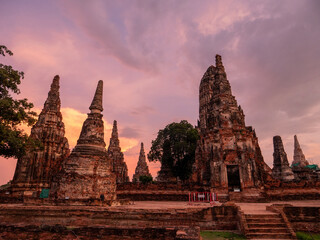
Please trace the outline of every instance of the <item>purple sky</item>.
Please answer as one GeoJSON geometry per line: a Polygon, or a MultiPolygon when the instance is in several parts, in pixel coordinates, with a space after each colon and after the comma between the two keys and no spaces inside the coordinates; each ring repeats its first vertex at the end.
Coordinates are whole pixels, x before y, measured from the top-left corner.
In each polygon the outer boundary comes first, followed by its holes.
{"type": "MultiPolygon", "coordinates": [[[[61,99],[67,134],[72,148],[79,135],[83,119],[88,111],[98,79],[104,80],[104,117],[107,129],[105,139],[109,143],[111,123],[115,118],[118,122],[121,146],[124,151],[131,178],[138,160],[140,140],[144,142],[147,152],[159,129],[174,121],[186,120],[195,125],[198,118],[198,89],[201,78],[208,66],[214,64],[214,54],[221,54],[233,93],[246,114],[246,124],[255,127],[265,161],[272,167],[272,136],[278,135],[282,136],[290,163],[293,155],[293,135],[297,134],[305,156],[313,163],[320,164],[320,1],[315,0],[223,1],[204,0],[168,1],[148,0],[106,1],[90,0],[47,1],[37,0],[23,1],[16,0],[1,2],[1,44],[6,46],[14,52],[14,57],[1,57],[0,62],[13,65],[17,69],[25,71],[25,78],[22,83],[20,98],[27,97],[38,110],[42,108],[54,75],[59,74],[61,78],[61,99]]],[[[16,161],[0,158],[0,185],[12,178],[16,161]]],[[[154,177],[159,165],[149,164],[154,177]]]]}

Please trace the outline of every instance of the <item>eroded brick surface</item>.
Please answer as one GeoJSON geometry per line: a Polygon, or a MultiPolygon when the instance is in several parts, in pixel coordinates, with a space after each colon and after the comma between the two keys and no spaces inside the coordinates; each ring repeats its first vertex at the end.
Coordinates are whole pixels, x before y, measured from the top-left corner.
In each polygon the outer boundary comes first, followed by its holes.
{"type": "Polygon", "coordinates": [[[112,162],[113,170],[116,176],[116,182],[119,183],[129,182],[128,171],[127,166],[124,160],[124,156],[121,150],[120,143],[118,135],[117,121],[114,121],[113,126],[112,133],[108,149],[108,156],[111,160],[112,162]]]}
{"type": "Polygon", "coordinates": [[[30,137],[38,141],[42,144],[42,148],[34,149],[27,149],[26,155],[18,159],[16,168],[12,184],[12,190],[15,195],[30,195],[35,191],[39,191],[43,188],[50,188],[52,179],[52,177],[56,175],[61,168],[61,164],[65,158],[69,155],[69,148],[68,141],[65,136],[65,128],[60,110],[61,104],[59,93],[59,77],[58,75],[54,77],[47,99],[35,125],[32,128],[30,137]]]}
{"type": "Polygon", "coordinates": [[[75,201],[82,201],[92,200],[103,198],[102,200],[109,201],[115,200],[116,196],[115,192],[116,188],[116,178],[112,170],[112,163],[108,156],[105,146],[104,137],[104,126],[101,111],[103,110],[102,103],[103,82],[100,80],[98,84],[94,98],[90,107],[91,111],[83,124],[82,130],[76,146],[73,150],[71,154],[66,160],[61,171],[53,183],[51,197],[57,200],[69,200],[70,202],[75,201]]]}
{"type": "Polygon", "coordinates": [[[144,147],[143,143],[141,143],[141,147],[140,151],[139,158],[135,171],[134,175],[133,176],[133,181],[135,182],[139,182],[139,177],[142,176],[151,176],[146,160],[145,151],[144,152],[144,147]]]}
{"type": "Polygon", "coordinates": [[[192,180],[199,183],[207,184],[216,189],[221,189],[227,191],[233,191],[234,186],[230,186],[230,181],[234,178],[231,176],[234,172],[238,172],[239,187],[243,190],[248,188],[259,189],[264,183],[272,179],[271,174],[271,170],[265,163],[263,159],[255,132],[252,128],[245,125],[244,114],[242,108],[238,105],[236,100],[231,91],[231,87],[226,74],[220,55],[216,55],[216,66],[210,66],[205,73],[200,83],[199,98],[200,103],[198,128],[200,135],[200,139],[197,146],[195,163],[193,169],[193,173],[192,180]]]}

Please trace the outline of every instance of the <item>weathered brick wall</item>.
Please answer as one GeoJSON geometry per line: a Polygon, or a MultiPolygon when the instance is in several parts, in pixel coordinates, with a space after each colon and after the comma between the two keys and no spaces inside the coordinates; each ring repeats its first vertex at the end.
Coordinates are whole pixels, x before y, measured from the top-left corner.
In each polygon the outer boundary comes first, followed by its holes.
{"type": "Polygon", "coordinates": [[[189,197],[189,192],[200,192],[209,191],[208,186],[201,186],[194,184],[181,184],[167,183],[155,182],[150,184],[134,183],[125,183],[117,185],[117,199],[123,199],[127,198],[133,201],[188,201],[189,197]]]}
{"type": "Polygon", "coordinates": [[[312,186],[304,186],[306,187],[300,186],[302,187],[298,186],[295,187],[292,183],[290,186],[275,188],[266,190],[266,195],[267,199],[272,200],[307,200],[320,199],[320,187],[312,186]]]}
{"type": "Polygon", "coordinates": [[[320,207],[296,207],[288,206],[283,208],[283,210],[295,231],[299,231],[320,233],[320,207]]]}
{"type": "MultiPolygon", "coordinates": [[[[178,239],[180,238],[161,237],[167,234],[171,234],[172,229],[180,228],[179,233],[182,236],[192,234],[185,231],[180,231],[182,226],[194,232],[194,227],[210,230],[238,230],[237,206],[216,206],[212,208],[195,208],[195,207],[184,209],[138,209],[116,208],[57,206],[29,206],[15,205],[7,206],[3,205],[0,209],[0,232],[5,232],[6,235],[0,235],[4,239],[9,239],[10,234],[15,233],[23,239],[29,234],[29,239],[47,239],[47,236],[57,236],[57,239],[62,236],[72,236],[73,232],[84,237],[90,236],[96,231],[104,235],[110,235],[110,239],[117,231],[126,236],[137,237],[134,239],[178,239]],[[143,234],[158,234],[160,237],[153,238],[145,237],[138,238],[143,234]],[[97,226],[104,226],[102,230],[96,229],[94,232],[91,227],[97,226]],[[58,233],[55,232],[56,226],[60,226],[62,230],[58,233]],[[146,229],[145,233],[140,229],[146,229]],[[44,230],[42,226],[46,226],[44,230]]],[[[125,239],[133,239],[131,238],[122,238],[125,239]]]]}
{"type": "Polygon", "coordinates": [[[10,226],[0,225],[0,238],[5,240],[8,239],[39,239],[43,240],[62,239],[94,239],[117,240],[122,239],[129,240],[133,239],[135,240],[156,239],[173,240],[184,239],[195,240],[200,238],[200,232],[198,227],[178,228],[150,227],[146,228],[132,227],[114,227],[102,226],[78,227],[68,228],[61,225],[49,226],[50,225],[34,226],[27,226],[23,227],[19,226],[10,226]]]}
{"type": "Polygon", "coordinates": [[[132,191],[141,190],[147,190],[151,191],[156,190],[171,190],[178,191],[176,190],[187,191],[192,191],[196,192],[196,191],[200,192],[207,191],[209,190],[209,186],[193,184],[192,183],[188,184],[169,183],[159,182],[155,182],[147,184],[139,183],[128,182],[128,183],[117,184],[117,191],[132,190],[132,191]]]}

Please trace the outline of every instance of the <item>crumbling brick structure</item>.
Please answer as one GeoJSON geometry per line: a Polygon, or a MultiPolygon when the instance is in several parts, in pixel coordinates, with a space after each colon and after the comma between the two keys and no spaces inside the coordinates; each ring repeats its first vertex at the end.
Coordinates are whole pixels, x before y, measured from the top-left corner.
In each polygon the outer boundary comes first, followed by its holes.
{"type": "Polygon", "coordinates": [[[127,166],[124,160],[124,156],[121,150],[120,143],[118,135],[117,122],[118,121],[114,120],[112,132],[108,149],[108,156],[112,161],[113,170],[116,176],[116,182],[119,183],[129,182],[128,171],[127,166]]]}
{"type": "Polygon", "coordinates": [[[139,158],[132,181],[134,182],[138,182],[140,181],[139,178],[141,176],[148,176],[152,177],[149,171],[148,164],[147,166],[146,158],[145,154],[144,147],[143,143],[141,143],[141,147],[140,151],[139,158]]]}
{"type": "Polygon", "coordinates": [[[106,146],[104,139],[104,125],[101,112],[103,111],[102,102],[103,86],[103,82],[100,80],[97,87],[94,98],[90,107],[91,111],[83,124],[82,130],[76,146],[73,150],[71,154],[66,160],[61,171],[56,179],[52,188],[52,196],[58,200],[67,200],[71,204],[75,202],[78,204],[82,202],[88,203],[88,201],[94,202],[95,201],[103,200],[111,202],[116,198],[115,189],[116,191],[116,178],[112,170],[112,166],[111,159],[109,159],[105,146],[106,146]]]}
{"type": "Polygon", "coordinates": [[[60,110],[61,104],[59,92],[59,77],[58,75],[54,77],[47,99],[36,123],[32,128],[30,137],[35,140],[40,142],[41,146],[35,149],[33,148],[28,148],[25,155],[18,159],[14,176],[12,183],[11,189],[14,195],[32,195],[34,192],[39,191],[44,188],[50,188],[51,186],[52,177],[56,175],[61,168],[62,161],[68,156],[70,151],[69,148],[68,141],[65,136],[65,128],[60,110]]]}
{"type": "Polygon", "coordinates": [[[281,137],[279,136],[275,136],[273,137],[274,151],[273,155],[274,159],[274,166],[272,170],[272,175],[277,179],[284,181],[289,181],[294,180],[294,175],[291,168],[290,169],[289,165],[286,152],[285,152],[281,137]]]}
{"type": "Polygon", "coordinates": [[[255,132],[252,128],[245,125],[244,114],[242,108],[238,105],[236,100],[231,91],[231,87],[229,82],[220,56],[216,54],[216,66],[210,66],[204,74],[200,84],[199,93],[199,118],[198,126],[200,137],[196,151],[196,157],[193,172],[192,181],[209,185],[215,189],[219,189],[223,192],[234,191],[242,191],[248,189],[256,189],[257,191],[270,176],[271,170],[265,163],[263,159],[255,132]]]}

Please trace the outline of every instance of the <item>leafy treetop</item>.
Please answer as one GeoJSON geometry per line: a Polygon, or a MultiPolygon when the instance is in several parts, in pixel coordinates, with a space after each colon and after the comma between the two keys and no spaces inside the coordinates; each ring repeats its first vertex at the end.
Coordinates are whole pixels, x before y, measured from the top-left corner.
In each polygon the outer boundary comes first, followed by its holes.
{"type": "Polygon", "coordinates": [[[171,169],[174,175],[182,180],[185,180],[189,178],[192,172],[192,166],[194,162],[195,156],[195,151],[197,143],[199,136],[198,131],[189,123],[185,120],[183,120],[179,123],[172,123],[168,125],[163,129],[159,131],[156,139],[152,141],[152,145],[148,156],[149,161],[161,161],[162,167],[165,166],[171,169]]]}
{"type": "MultiPolygon", "coordinates": [[[[30,110],[33,108],[33,104],[29,102],[26,98],[18,100],[13,98],[10,94],[20,94],[20,90],[18,86],[24,77],[24,73],[14,69],[9,65],[0,64],[0,155],[6,157],[6,158],[13,157],[17,158],[22,156],[25,152],[26,145],[33,142],[28,140],[28,136],[19,128],[19,124],[24,123],[30,126],[34,124],[36,120],[35,117],[36,113],[30,110]]],[[[5,56],[7,55],[12,56],[13,54],[6,46],[0,45],[0,55],[5,56]]]]}

